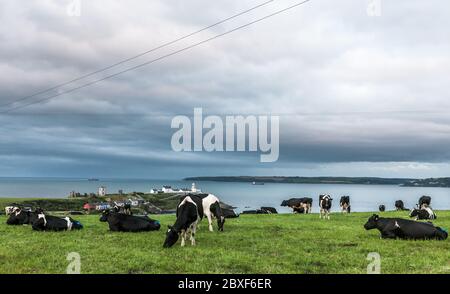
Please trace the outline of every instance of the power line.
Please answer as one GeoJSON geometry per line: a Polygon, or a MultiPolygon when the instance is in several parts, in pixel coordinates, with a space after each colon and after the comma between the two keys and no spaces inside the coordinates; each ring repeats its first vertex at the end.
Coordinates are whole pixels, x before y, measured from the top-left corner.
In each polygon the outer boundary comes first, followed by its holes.
{"type": "Polygon", "coordinates": [[[93,81],[85,84],[57,94],[38,100],[2,111],[0,111],[0,114],[7,113],[16,110],[20,109],[52,99],[62,95],[76,91],[98,83],[116,76],[145,66],[180,53],[201,45],[208,42],[244,28],[272,17],[297,7],[312,0],[305,0],[295,4],[250,22],[204,40],[193,44],[183,48],[149,61],[129,68],[121,71],[93,81]]]}
{"type": "Polygon", "coordinates": [[[2,108],[27,99],[40,95],[81,80],[113,68],[158,50],[193,36],[207,30],[219,25],[257,9],[274,1],[275,0],[270,0],[250,8],[246,10],[231,16],[213,24],[196,31],[183,36],[169,42],[165,43],[146,51],[128,58],[115,63],[111,65],[94,71],[62,83],[40,91],[35,93],[12,101],[4,104],[0,105],[2,108]]]}

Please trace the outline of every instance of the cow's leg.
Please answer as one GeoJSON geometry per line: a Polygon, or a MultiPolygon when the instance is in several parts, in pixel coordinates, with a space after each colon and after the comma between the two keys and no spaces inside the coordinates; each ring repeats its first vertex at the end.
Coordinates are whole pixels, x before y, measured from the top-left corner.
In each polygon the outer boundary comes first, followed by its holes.
{"type": "Polygon", "coordinates": [[[192,226],[191,229],[191,245],[194,246],[196,245],[195,238],[197,223],[196,221],[192,226]]]}
{"type": "Polygon", "coordinates": [[[210,211],[209,210],[204,212],[207,218],[209,227],[209,231],[213,232],[211,231],[213,231],[212,220],[212,216],[210,211]]]}
{"type": "Polygon", "coordinates": [[[186,232],[187,231],[183,230],[181,232],[181,246],[183,247],[185,246],[186,232]]]}

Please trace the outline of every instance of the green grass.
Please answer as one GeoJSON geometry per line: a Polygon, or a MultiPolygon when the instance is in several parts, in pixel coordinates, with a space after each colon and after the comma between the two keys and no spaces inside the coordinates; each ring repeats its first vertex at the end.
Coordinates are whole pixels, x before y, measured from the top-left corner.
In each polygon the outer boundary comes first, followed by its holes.
{"type": "MultiPolygon", "coordinates": [[[[156,216],[162,223],[162,230],[157,232],[137,233],[121,233],[109,232],[106,224],[98,221],[98,216],[76,216],[86,227],[81,231],[59,232],[33,232],[29,226],[12,227],[5,224],[6,216],[0,216],[0,273],[65,273],[68,262],[65,258],[69,252],[78,252],[81,256],[81,273],[365,273],[369,262],[366,258],[369,252],[378,252],[381,256],[381,273],[450,273],[450,241],[423,241],[381,240],[377,230],[365,231],[362,227],[371,213],[353,213],[349,215],[332,214],[331,220],[320,220],[317,214],[303,215],[243,215],[237,219],[226,220],[225,232],[207,232],[207,220],[203,220],[197,235],[197,246],[191,247],[189,241],[186,247],[181,248],[179,241],[173,248],[162,249],[167,224],[173,224],[175,217],[171,215],[156,216]]],[[[450,211],[437,211],[438,219],[433,223],[446,228],[450,228],[450,211]]],[[[407,212],[385,212],[381,216],[392,217],[406,217],[407,212]]]]}

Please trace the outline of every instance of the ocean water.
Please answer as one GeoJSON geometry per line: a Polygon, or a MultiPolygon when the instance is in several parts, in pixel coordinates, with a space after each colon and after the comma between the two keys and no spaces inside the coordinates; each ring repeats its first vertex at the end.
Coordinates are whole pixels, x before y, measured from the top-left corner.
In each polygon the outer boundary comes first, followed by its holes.
{"type": "MultiPolygon", "coordinates": [[[[380,204],[386,205],[387,210],[393,210],[395,200],[403,200],[407,208],[411,208],[416,204],[419,197],[423,195],[430,195],[432,199],[432,208],[437,209],[450,209],[450,188],[403,187],[387,185],[350,185],[328,184],[276,184],[254,185],[250,183],[206,182],[196,182],[196,186],[204,192],[216,194],[222,201],[237,207],[237,211],[258,208],[262,206],[273,206],[280,212],[289,212],[291,209],[280,207],[282,200],[297,197],[303,197],[307,196],[313,198],[313,212],[318,212],[318,194],[330,194],[334,198],[332,210],[339,211],[339,197],[348,194],[351,198],[352,211],[377,211],[380,204]]],[[[125,192],[148,192],[153,188],[159,188],[163,185],[170,185],[177,188],[191,188],[191,182],[171,180],[123,179],[101,179],[97,181],[89,181],[85,179],[63,178],[0,178],[0,198],[13,197],[67,198],[71,190],[82,193],[96,193],[99,186],[105,186],[108,193],[116,193],[120,188],[125,192]]]]}

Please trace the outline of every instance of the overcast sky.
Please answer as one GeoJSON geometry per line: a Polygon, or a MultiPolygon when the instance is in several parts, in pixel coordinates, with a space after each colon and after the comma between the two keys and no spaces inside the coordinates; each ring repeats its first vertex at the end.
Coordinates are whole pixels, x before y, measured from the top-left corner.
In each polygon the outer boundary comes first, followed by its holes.
{"type": "MultiPolygon", "coordinates": [[[[369,16],[367,10],[368,0],[312,0],[292,10],[198,47],[95,85],[37,104],[0,115],[0,176],[44,176],[174,178],[202,175],[257,175],[425,177],[450,175],[450,37],[449,1],[381,1],[381,16],[369,16]],[[260,163],[258,153],[240,153],[174,152],[171,148],[171,119],[178,114],[192,115],[194,107],[202,107],[204,114],[280,115],[280,157],[276,163],[260,163]]],[[[5,105],[20,98],[114,63],[204,27],[261,3],[266,0],[228,0],[218,1],[196,0],[128,0],[81,0],[81,16],[68,16],[67,6],[73,0],[45,0],[27,1],[1,0],[0,5],[0,104],[5,105]]],[[[58,89],[59,93],[134,65],[151,60],[236,27],[295,3],[291,0],[276,0],[255,11],[106,72],[58,89]]],[[[2,111],[58,93],[54,91],[1,107],[2,111]]]]}

